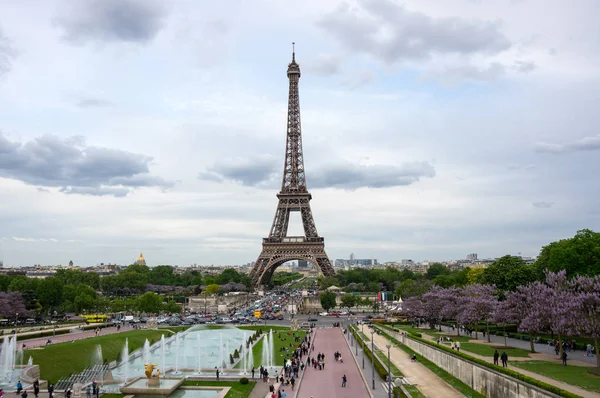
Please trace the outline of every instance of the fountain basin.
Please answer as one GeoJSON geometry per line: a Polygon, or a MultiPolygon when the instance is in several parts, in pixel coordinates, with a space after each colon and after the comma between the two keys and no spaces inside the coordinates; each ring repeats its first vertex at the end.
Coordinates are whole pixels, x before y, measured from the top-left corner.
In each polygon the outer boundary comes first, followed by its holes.
{"type": "MultiPolygon", "coordinates": [[[[167,397],[170,398],[224,398],[227,394],[230,391],[231,387],[215,387],[192,386],[188,387],[182,387],[178,389],[167,397]]],[[[140,394],[134,396],[134,398],[153,398],[155,396],[140,394]]]]}
{"type": "Polygon", "coordinates": [[[179,378],[175,379],[171,378],[158,378],[159,382],[157,385],[154,380],[143,377],[138,377],[138,378],[129,383],[126,384],[120,388],[120,391],[125,394],[140,395],[159,395],[166,396],[172,393],[184,382],[185,378],[179,378]]]}

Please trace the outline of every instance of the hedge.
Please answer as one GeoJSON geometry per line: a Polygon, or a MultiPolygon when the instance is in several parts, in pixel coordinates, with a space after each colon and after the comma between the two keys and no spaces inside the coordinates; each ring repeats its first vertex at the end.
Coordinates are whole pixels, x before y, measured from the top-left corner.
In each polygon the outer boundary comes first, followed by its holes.
{"type": "MultiPolygon", "coordinates": [[[[360,342],[360,346],[364,351],[369,360],[373,361],[373,354],[370,349],[369,345],[365,343],[363,339],[353,325],[350,328],[353,335],[356,341],[356,342],[360,342]]],[[[379,358],[375,354],[375,359],[374,363],[375,365],[375,369],[382,379],[386,380],[388,375],[387,368],[381,363],[379,358]]],[[[392,380],[396,377],[400,377],[403,375],[392,375],[392,380]]]]}
{"type": "Polygon", "coordinates": [[[55,331],[49,330],[45,331],[43,331],[23,336],[19,336],[18,339],[19,341],[23,341],[45,337],[50,337],[56,335],[68,334],[71,330],[57,330],[55,331]]]}
{"type": "MultiPolygon", "coordinates": [[[[583,398],[580,396],[552,385],[543,382],[537,379],[527,376],[515,371],[496,365],[490,363],[480,359],[458,351],[453,350],[449,347],[442,345],[438,345],[428,340],[412,335],[406,335],[408,337],[456,356],[462,357],[464,359],[495,371],[522,381],[566,398],[583,398]]],[[[382,331],[383,334],[395,344],[401,344],[400,342],[382,331]]],[[[397,332],[398,330],[387,325],[379,324],[383,328],[397,332]]]]}

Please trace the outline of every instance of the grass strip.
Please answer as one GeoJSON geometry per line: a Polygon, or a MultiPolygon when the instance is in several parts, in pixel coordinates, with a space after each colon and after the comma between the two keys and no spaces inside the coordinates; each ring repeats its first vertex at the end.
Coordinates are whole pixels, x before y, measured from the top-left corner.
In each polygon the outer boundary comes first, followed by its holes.
{"type": "Polygon", "coordinates": [[[248,398],[257,383],[249,380],[247,384],[242,384],[238,381],[202,381],[186,380],[183,384],[183,386],[187,386],[222,387],[231,387],[231,389],[224,398],[248,398]]]}
{"type": "Polygon", "coordinates": [[[568,384],[576,385],[586,390],[600,392],[600,375],[597,368],[593,368],[589,367],[568,365],[566,367],[559,363],[544,361],[515,361],[510,364],[516,367],[529,371],[557,380],[564,382],[568,384]]]}

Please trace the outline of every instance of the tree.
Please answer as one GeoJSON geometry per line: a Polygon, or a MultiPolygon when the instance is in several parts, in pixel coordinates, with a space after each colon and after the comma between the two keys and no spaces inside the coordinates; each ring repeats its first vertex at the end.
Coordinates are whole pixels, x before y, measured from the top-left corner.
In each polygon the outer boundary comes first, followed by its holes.
{"type": "Polygon", "coordinates": [[[545,303],[549,308],[548,314],[549,316],[549,324],[552,332],[558,335],[560,354],[562,357],[563,349],[561,336],[572,335],[577,334],[577,316],[572,316],[583,312],[579,306],[580,302],[576,301],[571,290],[572,286],[567,281],[566,271],[564,270],[557,273],[548,272],[546,275],[546,284],[549,290],[545,299],[545,303]]]}
{"type": "Polygon", "coordinates": [[[75,298],[73,302],[75,308],[78,313],[81,313],[95,309],[96,299],[90,295],[86,293],[79,293],[75,298]]]}
{"type": "Polygon", "coordinates": [[[319,277],[318,281],[319,285],[319,288],[324,290],[332,286],[340,285],[339,280],[334,277],[319,277]]]}
{"type": "Polygon", "coordinates": [[[458,317],[468,321],[473,319],[475,322],[477,335],[477,331],[479,322],[484,321],[486,324],[486,331],[488,338],[488,342],[491,342],[489,332],[489,323],[492,319],[495,312],[498,301],[494,287],[489,285],[475,284],[465,287],[463,295],[459,301],[461,305],[462,310],[458,317]]]}
{"type": "MultiPolygon", "coordinates": [[[[600,337],[600,276],[596,275],[592,277],[579,277],[570,281],[574,289],[574,299],[578,303],[578,307],[582,310],[573,316],[579,320],[579,326],[580,334],[591,336],[594,340],[595,350],[597,354],[599,348],[598,341],[600,337]]],[[[596,355],[597,361],[597,367],[600,367],[600,356],[596,355]]]]}
{"type": "Polygon", "coordinates": [[[26,309],[24,300],[21,293],[16,291],[11,292],[0,292],[0,314],[7,318],[13,318],[17,316],[18,313],[21,316],[27,316],[28,311],[26,309]]]}
{"type": "Polygon", "coordinates": [[[420,296],[426,292],[431,288],[432,284],[429,280],[422,279],[418,280],[407,279],[402,282],[395,290],[396,296],[401,297],[403,300],[412,297],[420,296]]]}
{"type": "Polygon", "coordinates": [[[47,278],[42,280],[38,286],[37,295],[40,303],[45,310],[49,310],[59,306],[61,304],[62,300],[63,283],[59,279],[55,278],[47,278]]]}
{"type": "Polygon", "coordinates": [[[323,292],[320,296],[320,301],[322,308],[326,311],[328,311],[336,306],[336,294],[332,292],[326,291],[327,292],[323,292]]]}
{"type": "Polygon", "coordinates": [[[536,280],[535,273],[533,267],[526,264],[522,258],[508,255],[498,259],[483,271],[479,279],[480,284],[494,285],[501,294],[505,292],[515,291],[518,286],[526,285],[536,280]]]}
{"type": "Polygon", "coordinates": [[[427,270],[425,275],[427,279],[431,280],[440,275],[446,275],[450,274],[450,270],[444,265],[440,263],[434,263],[430,265],[430,266],[427,270]]]}
{"type": "Polygon", "coordinates": [[[220,289],[220,288],[218,284],[211,284],[207,286],[206,287],[206,291],[205,289],[206,294],[215,294],[219,293],[220,289]]]}
{"type": "Polygon", "coordinates": [[[357,296],[350,294],[346,294],[341,297],[341,304],[342,306],[347,308],[351,308],[355,306],[357,301],[357,296]]]}
{"type": "Polygon", "coordinates": [[[153,292],[147,292],[137,298],[136,303],[137,310],[141,312],[153,314],[157,314],[161,311],[162,307],[162,297],[157,294],[153,292]]]}
{"type": "Polygon", "coordinates": [[[164,304],[163,310],[166,312],[171,313],[179,313],[182,311],[182,307],[173,300],[169,300],[168,302],[164,304]]]}
{"type": "Polygon", "coordinates": [[[584,229],[577,232],[573,238],[553,242],[542,248],[535,265],[539,276],[542,277],[545,270],[556,273],[562,270],[566,270],[568,277],[573,277],[577,275],[586,276],[590,276],[600,274],[600,233],[592,231],[588,229],[584,229]]]}

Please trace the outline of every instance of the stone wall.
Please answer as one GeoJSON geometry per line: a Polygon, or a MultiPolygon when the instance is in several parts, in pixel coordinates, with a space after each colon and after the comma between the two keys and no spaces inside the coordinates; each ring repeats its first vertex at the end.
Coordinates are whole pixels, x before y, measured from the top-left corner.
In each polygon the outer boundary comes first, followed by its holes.
{"type": "Polygon", "coordinates": [[[560,398],[559,395],[546,391],[519,380],[485,367],[429,345],[413,339],[403,334],[395,333],[388,330],[384,331],[391,334],[398,340],[414,351],[421,355],[483,395],[489,398],[560,398]]]}
{"type": "Polygon", "coordinates": [[[242,293],[237,295],[230,295],[224,296],[214,295],[204,296],[202,295],[189,297],[187,307],[193,312],[200,313],[204,313],[205,307],[208,313],[215,313],[220,312],[219,305],[223,305],[227,306],[227,312],[235,308],[247,306],[249,298],[247,293],[242,293]]]}

